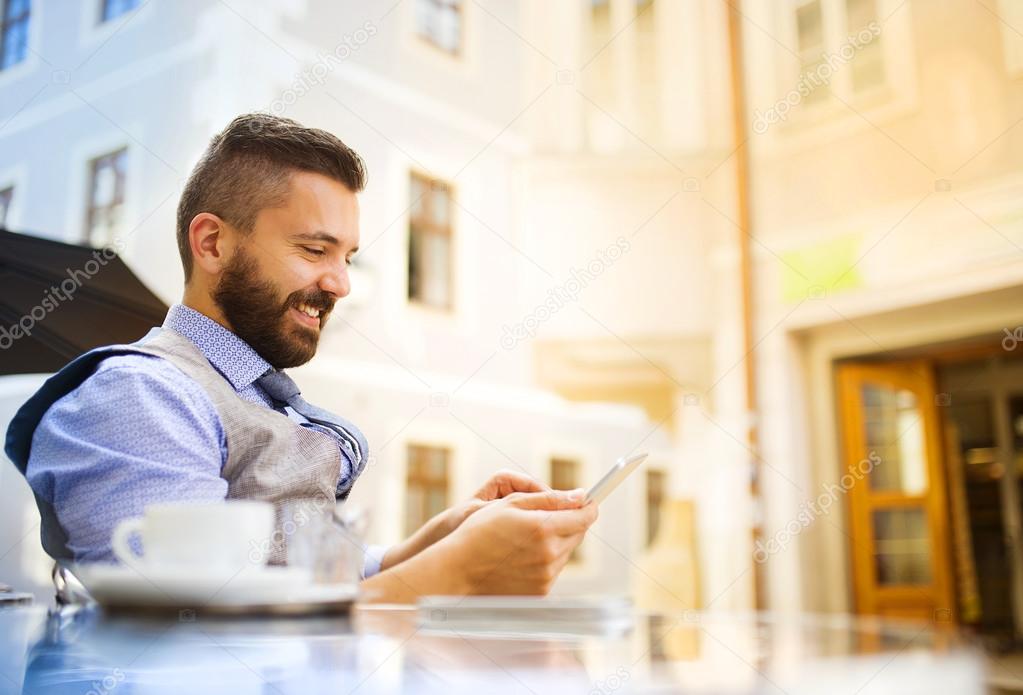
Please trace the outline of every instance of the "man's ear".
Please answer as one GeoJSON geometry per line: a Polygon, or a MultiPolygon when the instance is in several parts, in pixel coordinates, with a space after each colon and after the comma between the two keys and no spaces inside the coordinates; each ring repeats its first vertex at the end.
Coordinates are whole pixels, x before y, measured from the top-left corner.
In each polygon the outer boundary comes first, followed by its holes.
{"type": "Polygon", "coordinates": [[[189,239],[194,266],[202,269],[206,274],[216,276],[223,270],[232,254],[233,238],[231,233],[223,219],[211,213],[202,212],[194,217],[189,226],[189,239]]]}

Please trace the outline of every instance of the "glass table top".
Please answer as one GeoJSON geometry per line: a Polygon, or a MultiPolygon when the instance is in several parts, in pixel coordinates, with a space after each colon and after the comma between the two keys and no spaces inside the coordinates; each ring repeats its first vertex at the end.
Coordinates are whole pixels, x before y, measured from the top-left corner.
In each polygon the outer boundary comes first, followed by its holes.
{"type": "Polygon", "coordinates": [[[414,610],[399,607],[359,608],[349,617],[211,619],[186,612],[166,617],[109,616],[96,609],[70,609],[50,614],[41,606],[0,609],[0,692],[93,695],[141,693],[369,693],[382,692],[499,694],[504,693],[601,694],[643,692],[744,693],[984,693],[983,654],[953,632],[921,624],[902,624],[842,617],[796,617],[685,612],[678,614],[635,613],[631,624],[582,631],[576,635],[539,637],[533,632],[508,632],[438,629],[421,625],[414,610]]]}

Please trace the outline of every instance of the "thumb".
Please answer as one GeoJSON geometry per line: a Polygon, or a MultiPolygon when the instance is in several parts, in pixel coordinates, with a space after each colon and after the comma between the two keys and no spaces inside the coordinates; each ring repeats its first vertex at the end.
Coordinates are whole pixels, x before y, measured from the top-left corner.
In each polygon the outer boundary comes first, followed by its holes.
{"type": "Polygon", "coordinates": [[[519,493],[509,496],[509,503],[520,509],[531,510],[545,510],[552,511],[556,510],[575,509],[583,505],[586,492],[580,488],[567,491],[557,490],[550,490],[532,493],[519,493]]]}

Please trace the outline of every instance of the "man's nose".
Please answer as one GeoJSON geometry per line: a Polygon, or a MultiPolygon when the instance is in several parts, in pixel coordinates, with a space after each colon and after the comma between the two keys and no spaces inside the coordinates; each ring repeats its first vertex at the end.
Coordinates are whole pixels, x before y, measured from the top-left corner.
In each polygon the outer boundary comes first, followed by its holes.
{"type": "Polygon", "coordinates": [[[321,290],[342,299],[350,293],[350,283],[346,266],[342,265],[339,269],[333,269],[322,276],[318,285],[321,290]]]}

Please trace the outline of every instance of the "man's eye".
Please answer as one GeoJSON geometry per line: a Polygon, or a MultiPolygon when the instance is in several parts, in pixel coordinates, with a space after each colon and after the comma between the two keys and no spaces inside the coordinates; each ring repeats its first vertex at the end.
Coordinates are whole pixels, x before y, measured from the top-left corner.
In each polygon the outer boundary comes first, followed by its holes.
{"type": "Polygon", "coordinates": [[[311,247],[303,247],[304,250],[309,253],[316,256],[321,256],[325,254],[325,250],[311,247]]]}
{"type": "Polygon", "coordinates": [[[353,262],[353,259],[350,257],[346,257],[345,261],[346,265],[351,266],[353,262]]]}

